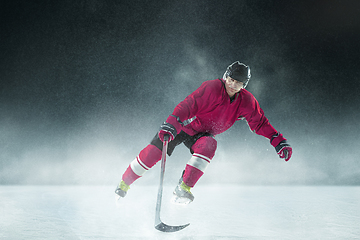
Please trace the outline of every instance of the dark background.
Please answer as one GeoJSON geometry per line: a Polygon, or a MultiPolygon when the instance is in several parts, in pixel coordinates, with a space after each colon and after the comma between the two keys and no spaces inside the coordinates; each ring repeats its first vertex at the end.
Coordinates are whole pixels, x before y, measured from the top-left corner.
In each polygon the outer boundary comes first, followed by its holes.
{"type": "MultiPolygon", "coordinates": [[[[189,1],[113,1],[91,0],[68,1],[14,1],[0,1],[0,184],[116,184],[129,163],[149,141],[176,105],[204,81],[221,77],[228,65],[238,60],[251,66],[252,77],[247,89],[254,94],[273,126],[285,135],[294,150],[293,158],[286,163],[279,159],[267,139],[249,132],[245,122],[236,123],[231,130],[218,136],[218,151],[202,181],[206,183],[261,184],[344,184],[356,185],[360,183],[359,105],[360,1],[302,1],[298,4],[291,1],[189,1]]],[[[176,181],[190,156],[186,148],[180,147],[168,162],[168,177],[176,181]]],[[[157,183],[158,171],[154,170],[139,183],[157,183]]]]}

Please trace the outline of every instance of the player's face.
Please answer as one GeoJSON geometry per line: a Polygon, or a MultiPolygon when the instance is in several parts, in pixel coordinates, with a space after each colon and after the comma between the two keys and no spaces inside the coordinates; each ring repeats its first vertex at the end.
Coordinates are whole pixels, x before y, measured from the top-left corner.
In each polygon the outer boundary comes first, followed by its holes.
{"type": "Polygon", "coordinates": [[[240,91],[243,87],[243,83],[235,80],[230,77],[227,77],[225,83],[226,91],[230,97],[234,96],[235,94],[236,93],[240,91]]]}

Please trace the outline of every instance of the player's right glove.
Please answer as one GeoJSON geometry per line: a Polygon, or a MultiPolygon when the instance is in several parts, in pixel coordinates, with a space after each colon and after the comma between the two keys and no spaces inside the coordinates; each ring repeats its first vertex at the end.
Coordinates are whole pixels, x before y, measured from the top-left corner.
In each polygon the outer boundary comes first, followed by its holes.
{"type": "Polygon", "coordinates": [[[181,125],[174,116],[170,115],[165,122],[161,125],[158,135],[161,141],[163,142],[164,140],[165,135],[168,135],[169,137],[169,141],[175,140],[174,139],[180,131],[181,129],[181,125]]]}

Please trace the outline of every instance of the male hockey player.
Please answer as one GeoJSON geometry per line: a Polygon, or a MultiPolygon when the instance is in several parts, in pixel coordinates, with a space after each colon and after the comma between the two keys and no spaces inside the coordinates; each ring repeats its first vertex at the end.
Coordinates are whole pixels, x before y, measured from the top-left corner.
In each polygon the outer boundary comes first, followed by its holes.
{"type": "Polygon", "coordinates": [[[181,203],[189,203],[193,201],[194,197],[190,190],[204,173],[215,154],[217,143],[214,136],[227,130],[238,120],[246,120],[249,126],[252,131],[269,139],[271,144],[275,149],[278,155],[288,161],[292,154],[292,149],[282,134],[275,130],[273,126],[268,121],[254,96],[245,89],[251,77],[250,68],[244,64],[237,61],[228,66],[225,72],[222,79],[218,79],[206,81],[197,89],[176,106],[173,112],[161,126],[159,131],[152,140],[150,144],[144,148],[134,160],[130,164],[122,176],[122,180],[114,192],[120,197],[125,197],[130,185],[152,167],[161,159],[162,149],[165,134],[169,136],[168,155],[170,156],[177,145],[184,143],[189,149],[192,156],[186,165],[180,180],[173,193],[175,201],[181,203]]]}

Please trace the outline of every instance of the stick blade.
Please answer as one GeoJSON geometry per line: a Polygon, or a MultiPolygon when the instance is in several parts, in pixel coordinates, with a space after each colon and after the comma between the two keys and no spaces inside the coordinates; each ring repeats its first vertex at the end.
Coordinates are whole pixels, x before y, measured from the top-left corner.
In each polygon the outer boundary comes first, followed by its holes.
{"type": "Polygon", "coordinates": [[[186,224],[187,225],[174,226],[170,226],[162,222],[161,222],[155,226],[156,229],[163,232],[175,232],[181,230],[190,225],[190,223],[186,224]]]}

